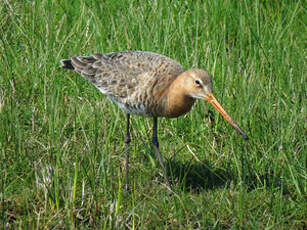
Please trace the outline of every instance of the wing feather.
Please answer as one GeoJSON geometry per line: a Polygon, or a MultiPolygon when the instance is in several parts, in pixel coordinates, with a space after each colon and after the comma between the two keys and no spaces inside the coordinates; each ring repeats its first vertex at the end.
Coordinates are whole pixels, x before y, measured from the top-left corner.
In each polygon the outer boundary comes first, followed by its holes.
{"type": "Polygon", "coordinates": [[[102,92],[108,95],[115,97],[125,98],[126,97],[133,94],[137,89],[150,87],[150,84],[155,84],[157,88],[160,77],[166,85],[171,83],[178,75],[184,71],[184,68],[176,61],[165,56],[151,52],[145,51],[123,51],[121,52],[115,52],[104,54],[94,54],[90,56],[75,56],[70,59],[62,60],[63,68],[73,69],[88,79],[92,83],[102,92]]]}

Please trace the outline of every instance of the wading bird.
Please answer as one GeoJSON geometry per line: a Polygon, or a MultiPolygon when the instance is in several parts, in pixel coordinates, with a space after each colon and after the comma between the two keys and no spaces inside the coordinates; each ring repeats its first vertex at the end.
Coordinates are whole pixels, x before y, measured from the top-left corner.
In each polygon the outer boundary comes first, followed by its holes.
{"type": "Polygon", "coordinates": [[[162,117],[173,118],[178,117],[190,111],[196,99],[203,99],[208,101],[233,127],[245,140],[249,139],[245,133],[227,113],[222,107],[213,95],[212,81],[208,73],[200,69],[192,69],[185,71],[181,64],[165,56],[151,52],[139,51],[126,51],[103,54],[94,54],[91,56],[74,56],[69,59],[65,59],[61,60],[62,68],[70,69],[76,71],[87,79],[99,90],[119,106],[123,110],[127,113],[127,123],[125,139],[126,148],[125,165],[125,187],[128,191],[129,147],[130,139],[130,114],[134,114],[153,117],[153,127],[152,144],[164,173],[167,183],[168,181],[167,171],[162,159],[157,136],[157,118],[162,117]]]}

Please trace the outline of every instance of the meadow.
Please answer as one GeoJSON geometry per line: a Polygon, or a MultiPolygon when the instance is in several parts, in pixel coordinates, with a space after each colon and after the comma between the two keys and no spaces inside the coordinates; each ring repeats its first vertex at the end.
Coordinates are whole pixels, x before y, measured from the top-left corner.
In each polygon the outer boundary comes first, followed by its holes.
{"type": "Polygon", "coordinates": [[[226,0],[206,1],[118,0],[100,1],[2,0],[0,4],[0,219],[1,229],[286,229],[307,229],[306,114],[306,8],[303,1],[277,0],[273,1],[249,0],[236,1],[226,0]],[[60,60],[75,55],[86,55],[102,52],[106,53],[123,50],[143,50],[161,53],[178,61],[187,69],[195,67],[207,70],[212,75],[215,94],[222,105],[246,132],[250,138],[247,143],[207,102],[198,101],[190,113],[175,119],[159,119],[159,136],[160,148],[169,172],[172,184],[171,193],[167,189],[160,165],[151,147],[152,119],[132,115],[131,123],[130,174],[131,192],[124,191],[124,169],[125,149],[124,138],[126,122],[124,113],[81,76],[60,68],[60,60]]]}

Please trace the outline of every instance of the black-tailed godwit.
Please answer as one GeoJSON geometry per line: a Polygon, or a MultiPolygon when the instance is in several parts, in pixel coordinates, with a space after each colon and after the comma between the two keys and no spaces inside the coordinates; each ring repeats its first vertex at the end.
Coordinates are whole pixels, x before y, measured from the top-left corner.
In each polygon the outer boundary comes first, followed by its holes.
{"type": "Polygon", "coordinates": [[[152,141],[153,147],[157,154],[161,167],[163,168],[166,179],[168,181],[167,171],[162,159],[157,136],[157,117],[161,117],[174,118],[182,115],[190,111],[196,99],[203,99],[208,101],[235,129],[240,134],[247,140],[247,135],[227,113],[213,95],[212,81],[208,73],[200,69],[191,69],[186,71],[179,63],[165,56],[151,52],[139,51],[126,51],[103,54],[94,54],[91,56],[75,56],[68,59],[61,60],[62,68],[74,70],[89,80],[93,85],[114,102],[123,110],[127,113],[127,126],[125,138],[126,147],[125,176],[125,186],[128,191],[129,147],[130,139],[130,114],[135,114],[153,117],[153,132],[152,141]]]}

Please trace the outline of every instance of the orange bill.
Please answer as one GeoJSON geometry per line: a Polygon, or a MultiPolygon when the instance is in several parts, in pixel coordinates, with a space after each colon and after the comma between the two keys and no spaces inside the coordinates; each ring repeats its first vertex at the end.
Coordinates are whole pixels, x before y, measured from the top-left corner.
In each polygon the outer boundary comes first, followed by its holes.
{"type": "Polygon", "coordinates": [[[238,133],[242,135],[245,140],[248,140],[248,137],[242,129],[238,126],[236,122],[232,120],[230,116],[228,114],[219,103],[212,93],[208,94],[207,94],[205,98],[221,115],[225,118],[238,133]]]}

